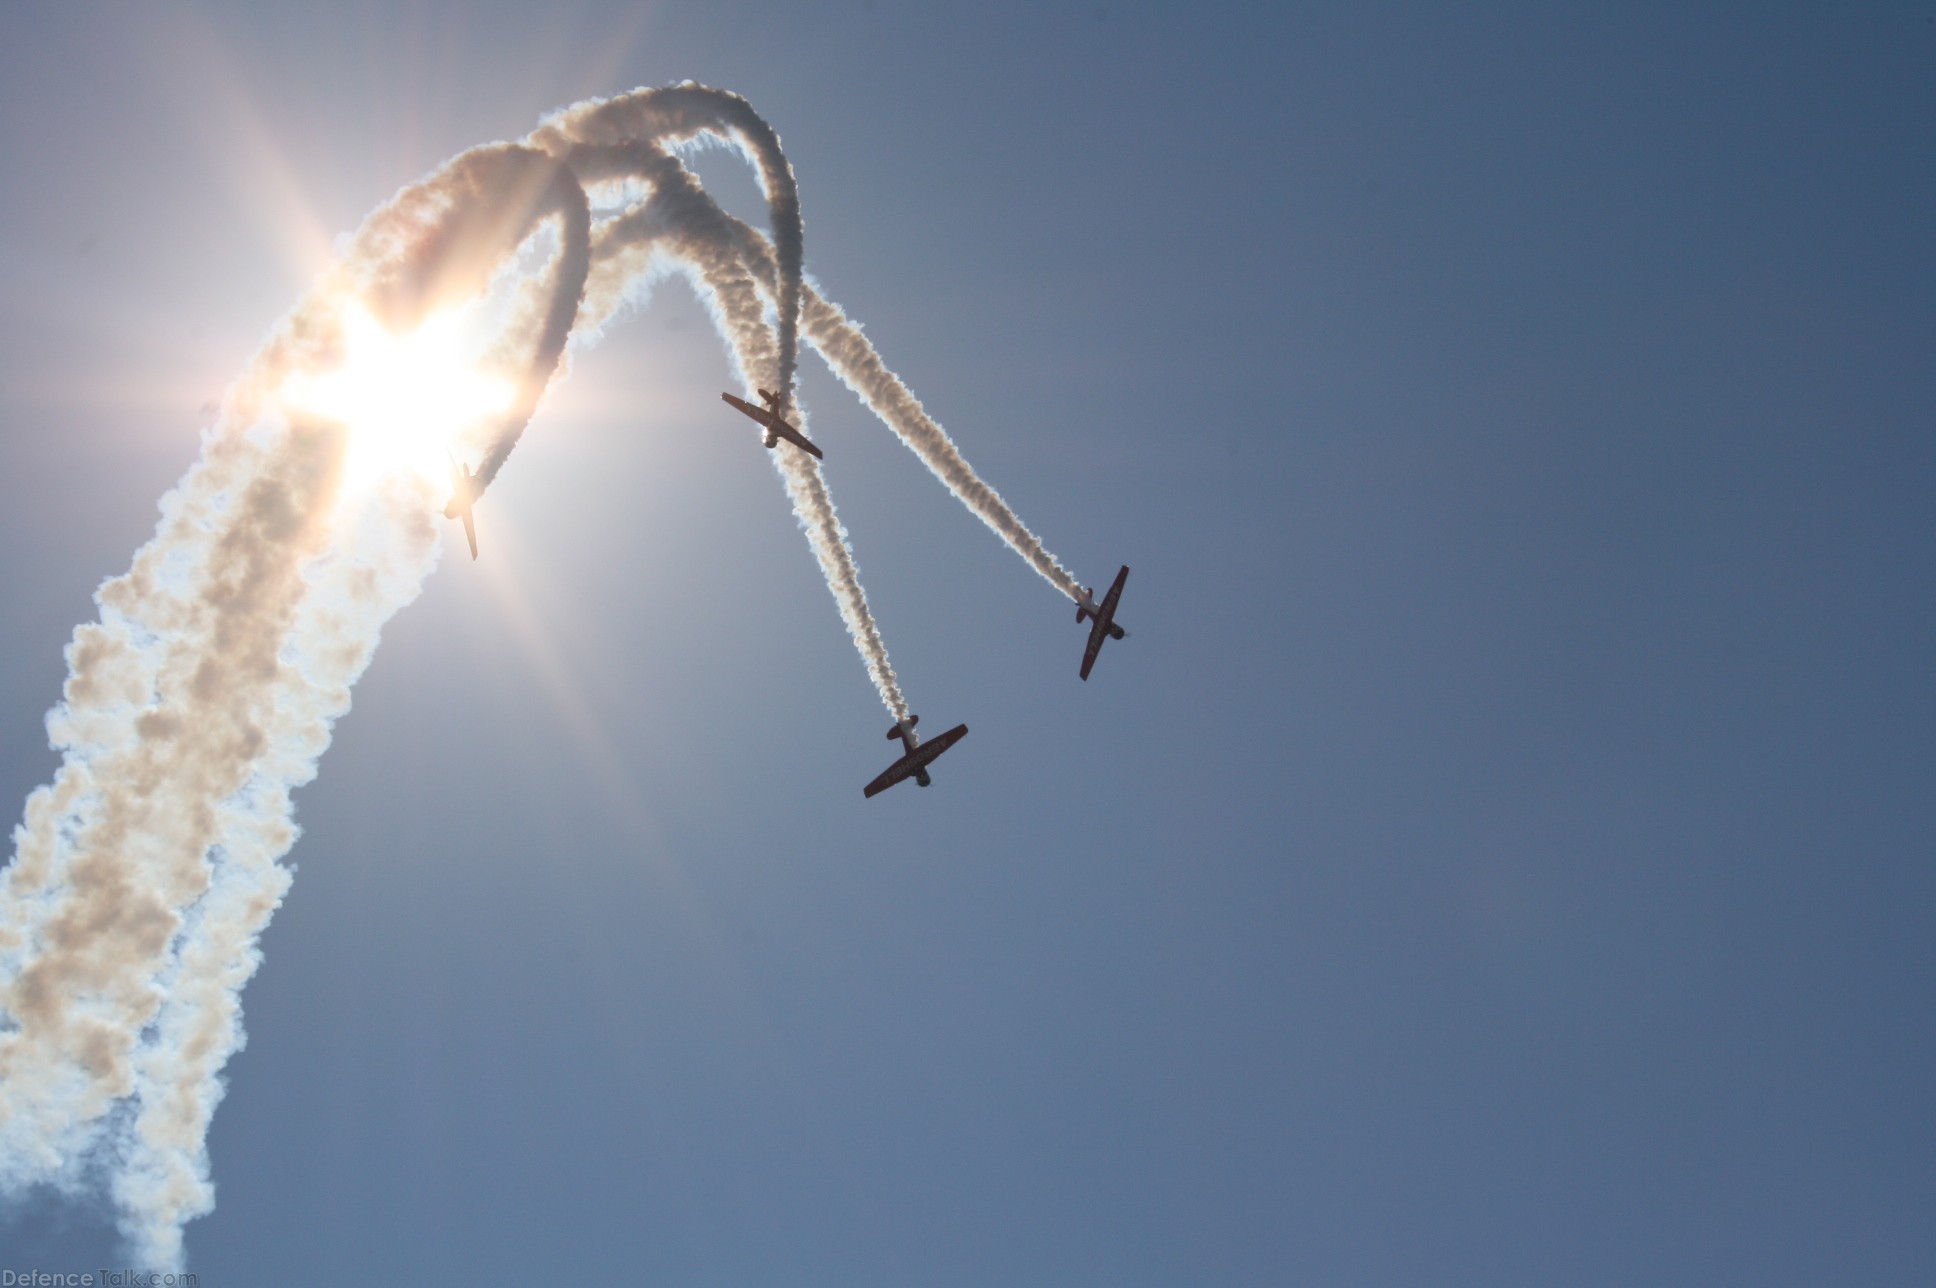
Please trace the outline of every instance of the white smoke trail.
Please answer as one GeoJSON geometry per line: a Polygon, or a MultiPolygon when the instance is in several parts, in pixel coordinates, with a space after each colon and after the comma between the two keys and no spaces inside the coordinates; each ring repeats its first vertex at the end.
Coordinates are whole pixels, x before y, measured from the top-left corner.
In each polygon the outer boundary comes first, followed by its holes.
{"type": "Polygon", "coordinates": [[[1073,599],[1081,600],[1083,591],[1073,574],[1056,559],[961,455],[955,444],[898,376],[886,368],[874,346],[842,310],[808,286],[804,302],[808,340],[842,382],[855,391],[928,466],[955,495],[1042,576],[1073,599]]]}
{"type": "Polygon", "coordinates": [[[493,441],[514,440],[549,375],[584,281],[587,234],[584,200],[569,172],[535,149],[502,145],[465,155],[370,218],[342,263],[289,316],[231,391],[196,464],[163,502],[162,522],[129,570],[97,591],[101,620],[76,629],[64,701],[49,717],[50,736],[64,760],[52,784],[32,794],[0,890],[0,1192],[47,1184],[70,1191],[104,1174],[134,1258],[156,1270],[180,1267],[182,1224],[212,1206],[204,1142],[224,1063],[241,1043],[237,992],[257,965],[256,939],[290,882],[278,861],[296,838],[288,795],[310,776],[388,617],[415,596],[434,559],[433,490],[422,479],[399,478],[359,503],[340,492],[348,429],[292,404],[291,390],[339,367],[352,302],[402,328],[479,290],[541,223],[559,244],[543,289],[513,301],[495,360],[517,387],[493,441]]]}
{"type": "MultiPolygon", "coordinates": [[[[626,180],[649,193],[622,213],[594,224],[592,263],[578,325],[593,334],[626,303],[638,304],[662,265],[683,270],[714,318],[748,396],[756,384],[790,391],[793,380],[794,317],[801,292],[800,216],[791,167],[779,151],[777,138],[740,97],[689,84],[580,105],[553,119],[526,141],[557,154],[591,191],[626,180]],[[671,148],[707,131],[740,140],[759,169],[770,201],[775,242],[762,244],[768,269],[763,282],[751,273],[740,250],[742,224],[725,214],[671,148]],[[767,326],[761,288],[775,301],[778,328],[767,326]]],[[[847,531],[841,523],[816,459],[784,446],[773,453],[794,510],[847,627],[889,713],[900,722],[910,714],[858,574],[847,531]]],[[[806,425],[796,407],[795,424],[806,425]]]]}
{"type": "MultiPolygon", "coordinates": [[[[845,623],[894,721],[906,721],[910,713],[860,581],[847,532],[827,490],[819,461],[802,451],[781,448],[770,454],[787,488],[792,506],[836,601],[845,623]]],[[[730,320],[722,329],[736,335],[760,334],[757,321],[761,304],[751,279],[735,264],[716,257],[694,257],[701,275],[700,291],[712,295],[715,309],[730,320]]],[[[735,354],[743,385],[750,384],[747,371],[759,371],[771,358],[767,345],[753,344],[735,354]]],[[[804,410],[795,406],[796,424],[804,431],[807,425],[804,410]]]]}
{"type": "MultiPolygon", "coordinates": [[[[860,327],[808,282],[802,286],[803,323],[807,340],[822,356],[831,370],[877,414],[955,495],[1043,577],[1074,600],[1080,601],[1084,588],[967,462],[954,443],[902,380],[887,367],[860,327]]],[[[761,233],[715,207],[712,212],[719,222],[719,236],[731,235],[734,251],[770,292],[784,271],[771,244],[761,233]]]]}
{"type": "Polygon", "coordinates": [[[773,129],[742,96],[690,82],[670,87],[638,90],[607,100],[585,100],[548,119],[526,142],[568,160],[584,184],[609,175],[612,158],[635,163],[635,175],[652,183],[646,171],[670,181],[657,162],[672,159],[671,149],[707,134],[736,146],[758,173],[767,202],[779,275],[775,300],[778,323],[774,389],[780,393],[785,416],[795,382],[804,239],[796,176],[773,129]]]}
{"type": "MultiPolygon", "coordinates": [[[[352,505],[343,493],[347,428],[305,407],[295,390],[342,366],[352,307],[360,305],[397,333],[517,279],[477,366],[506,378],[514,393],[493,424],[468,431],[484,485],[497,475],[558,367],[574,327],[583,344],[665,271],[685,271],[713,313],[743,384],[771,382],[791,399],[802,308],[813,345],[965,502],[1067,594],[1075,583],[981,480],[839,309],[803,286],[798,190],[775,134],[740,97],[689,84],[575,106],[544,124],[528,142],[474,149],[370,216],[336,269],[288,316],[230,393],[196,464],[164,501],[158,533],[96,596],[101,620],[78,627],[67,653],[71,675],[48,729],[64,760],[52,783],[30,796],[0,888],[0,1195],[47,1184],[70,1191],[106,1179],[135,1258],[158,1270],[181,1265],[183,1224],[212,1206],[205,1141],[225,1062],[242,1043],[238,992],[258,963],[257,937],[290,885],[280,860],[296,839],[289,793],[310,778],[387,619],[415,596],[435,560],[434,487],[406,471],[352,505]],[[771,208],[772,240],[724,214],[671,149],[706,134],[732,140],[758,169],[771,208]],[[547,236],[553,248],[537,272],[527,262],[547,236]]],[[[908,714],[818,463],[800,452],[774,453],[794,508],[883,700],[898,721],[908,714]]]]}
{"type": "MultiPolygon", "coordinates": [[[[653,197],[625,228],[602,229],[581,324],[601,325],[645,273],[655,236],[664,229],[705,230],[698,251],[712,264],[737,262],[756,273],[761,288],[775,298],[780,324],[778,389],[791,393],[794,369],[793,321],[798,308],[808,340],[840,379],[862,399],[963,503],[1056,588],[1078,601],[1084,592],[1077,580],[979,475],[904,382],[888,368],[859,326],[803,279],[800,212],[792,168],[780,151],[777,136],[741,97],[689,84],[580,104],[555,117],[526,141],[567,159],[586,186],[620,177],[635,177],[652,189],[653,197]],[[739,144],[759,170],[771,207],[772,241],[720,209],[668,148],[707,131],[739,144]]],[[[727,322],[736,351],[745,354],[756,341],[747,318],[727,322]]]]}
{"type": "MultiPolygon", "coordinates": [[[[905,721],[910,713],[867,600],[845,527],[840,522],[818,460],[804,452],[783,447],[770,454],[786,486],[793,509],[840,610],[844,622],[893,720],[905,721]]],[[[767,334],[758,324],[761,303],[751,278],[735,263],[717,256],[694,255],[689,258],[699,272],[698,290],[726,320],[721,332],[756,339],[734,354],[742,385],[750,386],[749,373],[764,370],[772,360],[771,345],[757,342],[767,334]]],[[[795,424],[804,431],[808,425],[803,409],[795,405],[795,424]]]]}

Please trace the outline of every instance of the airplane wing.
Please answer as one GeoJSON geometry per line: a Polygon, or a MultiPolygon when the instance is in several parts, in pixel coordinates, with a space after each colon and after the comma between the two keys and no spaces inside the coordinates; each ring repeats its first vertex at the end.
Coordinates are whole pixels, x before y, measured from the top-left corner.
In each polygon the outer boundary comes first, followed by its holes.
{"type": "Polygon", "coordinates": [[[890,787],[907,778],[915,771],[911,756],[905,756],[879,775],[864,788],[864,797],[871,798],[890,787]]]}
{"type": "Polygon", "coordinates": [[[452,491],[451,498],[442,511],[445,518],[461,518],[463,523],[472,559],[476,560],[478,553],[472,508],[476,497],[477,477],[470,474],[468,467],[460,466],[456,459],[448,453],[452,491]]]}
{"type": "Polygon", "coordinates": [[[922,743],[915,751],[903,756],[864,788],[864,797],[870,798],[920,771],[968,733],[968,726],[964,723],[922,743]]]}
{"type": "Polygon", "coordinates": [[[927,758],[931,760],[937,757],[968,733],[968,726],[964,723],[957,726],[924,742],[921,747],[921,751],[930,753],[927,758]]]}
{"type": "Polygon", "coordinates": [[[1098,615],[1105,620],[1112,620],[1115,609],[1123,591],[1130,568],[1126,564],[1120,570],[1110,589],[1102,602],[1098,615]]]}
{"type": "Polygon", "coordinates": [[[1094,618],[1080,670],[1080,678],[1086,681],[1097,658],[1103,643],[1107,636],[1107,619],[1099,615],[1094,618]]]}
{"type": "Polygon", "coordinates": [[[802,449],[818,459],[824,459],[824,454],[820,449],[803,435],[789,425],[781,431],[781,435],[802,449]]]}
{"type": "Polygon", "coordinates": [[[722,399],[731,406],[765,426],[770,423],[770,413],[728,393],[722,393],[722,399]]]}
{"type": "Polygon", "coordinates": [[[1115,611],[1125,585],[1129,567],[1125,565],[1120,570],[1104,599],[1092,616],[1093,623],[1080,670],[1080,679],[1087,680],[1104,641],[1113,634],[1115,611]]]}
{"type": "Polygon", "coordinates": [[[728,393],[721,393],[723,401],[759,423],[772,434],[785,439],[817,458],[825,459],[822,451],[791,424],[768,409],[758,408],[747,402],[728,393]]]}

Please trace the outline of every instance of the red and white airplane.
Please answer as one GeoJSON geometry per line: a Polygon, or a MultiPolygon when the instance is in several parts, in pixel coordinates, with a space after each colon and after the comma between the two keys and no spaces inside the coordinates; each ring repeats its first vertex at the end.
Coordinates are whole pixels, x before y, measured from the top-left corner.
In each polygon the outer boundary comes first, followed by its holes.
{"type": "Polygon", "coordinates": [[[922,743],[913,731],[920,717],[911,714],[904,724],[898,722],[890,728],[886,735],[889,740],[900,738],[905,748],[905,754],[865,787],[863,796],[870,798],[912,775],[922,788],[932,785],[926,766],[967,734],[969,728],[963,723],[926,742],[922,743]]]}
{"type": "Polygon", "coordinates": [[[779,439],[784,438],[816,458],[823,458],[822,451],[780,415],[780,396],[761,388],[758,392],[767,406],[759,408],[729,393],[722,393],[723,400],[765,428],[764,445],[769,449],[776,447],[779,439]]]}
{"type": "Polygon", "coordinates": [[[1124,565],[1099,606],[1093,598],[1093,588],[1085,588],[1084,596],[1079,601],[1075,620],[1079,623],[1092,618],[1093,622],[1080,670],[1080,678],[1086,681],[1106,638],[1122,640],[1128,632],[1114,621],[1114,614],[1130,570],[1124,565]]]}
{"type": "Polygon", "coordinates": [[[453,457],[451,464],[453,494],[443,511],[445,518],[461,518],[464,528],[472,559],[476,560],[478,553],[472,508],[477,493],[477,477],[470,472],[468,466],[460,466],[453,457]]]}

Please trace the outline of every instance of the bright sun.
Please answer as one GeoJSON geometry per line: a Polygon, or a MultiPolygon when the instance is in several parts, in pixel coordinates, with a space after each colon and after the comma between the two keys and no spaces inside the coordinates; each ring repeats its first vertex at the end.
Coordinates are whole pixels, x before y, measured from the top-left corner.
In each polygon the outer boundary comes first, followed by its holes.
{"type": "Polygon", "coordinates": [[[510,406],[515,390],[509,382],[479,372],[465,340],[461,316],[455,312],[437,313],[406,334],[392,334],[359,305],[344,314],[344,364],[322,375],[297,378],[287,390],[292,406],[345,424],[349,429],[340,496],[350,498],[395,475],[416,475],[433,484],[447,478],[446,453],[461,432],[510,406]]]}

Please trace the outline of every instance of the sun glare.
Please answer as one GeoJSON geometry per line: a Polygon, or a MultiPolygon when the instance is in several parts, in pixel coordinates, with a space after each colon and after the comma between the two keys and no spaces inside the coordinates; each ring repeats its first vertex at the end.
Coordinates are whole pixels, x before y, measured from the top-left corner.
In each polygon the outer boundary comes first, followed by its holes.
{"type": "Polygon", "coordinates": [[[453,311],[433,315],[409,333],[393,334],[360,306],[347,311],[344,322],[344,362],[333,371],[293,382],[288,394],[293,407],[346,424],[349,430],[340,495],[347,500],[392,477],[415,475],[434,485],[448,480],[447,453],[466,430],[510,407],[515,391],[510,382],[479,371],[467,344],[461,315],[453,311]]]}

